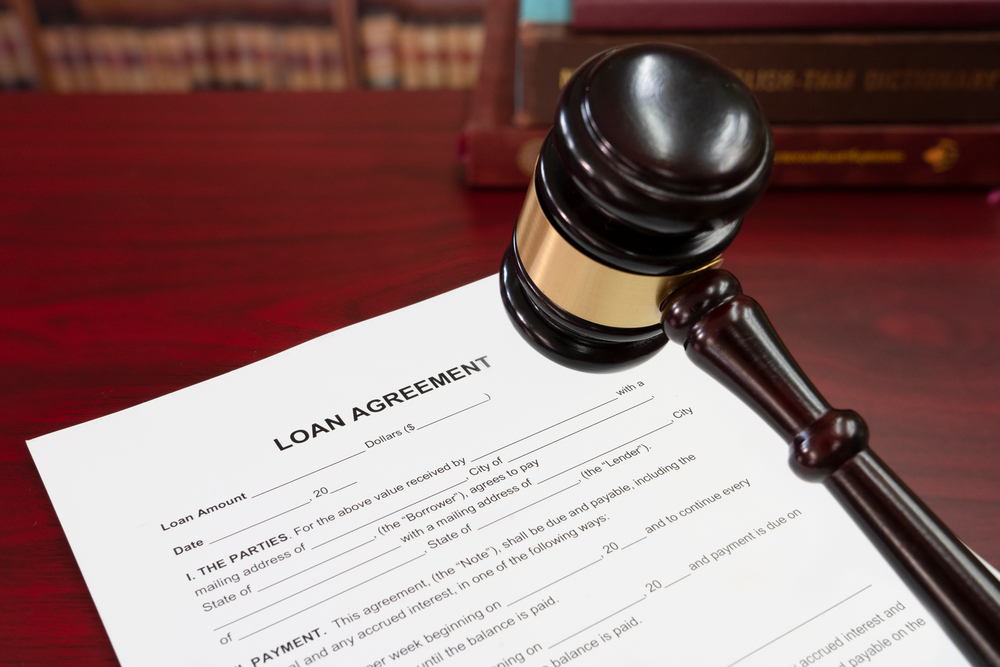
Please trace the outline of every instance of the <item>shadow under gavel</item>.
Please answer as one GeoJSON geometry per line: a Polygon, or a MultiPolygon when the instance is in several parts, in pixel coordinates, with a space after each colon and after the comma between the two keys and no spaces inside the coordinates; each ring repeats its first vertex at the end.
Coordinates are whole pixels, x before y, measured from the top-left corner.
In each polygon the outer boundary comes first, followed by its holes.
{"type": "Polygon", "coordinates": [[[552,130],[546,138],[501,271],[501,292],[507,311],[524,337],[543,353],[563,364],[586,370],[613,369],[640,362],[670,340],[682,345],[693,362],[735,393],[791,444],[791,466],[800,477],[825,483],[931,609],[972,663],[1000,667],[1000,585],[986,568],[868,447],[866,424],[856,412],[832,408],[795,363],[755,300],[743,295],[736,277],[718,267],[745,214],[762,194],[770,174],[774,151],[770,130],[751,92],[735,75],[706,56],[685,48],[651,43],[612,50],[588,60],[566,83],[552,130]]]}

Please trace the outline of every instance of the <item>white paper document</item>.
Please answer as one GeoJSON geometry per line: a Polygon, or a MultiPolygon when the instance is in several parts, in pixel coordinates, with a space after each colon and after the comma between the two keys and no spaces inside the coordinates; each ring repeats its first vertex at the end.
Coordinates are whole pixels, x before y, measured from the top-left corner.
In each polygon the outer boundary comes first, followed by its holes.
{"type": "Polygon", "coordinates": [[[540,667],[615,665],[835,667],[967,664],[932,618],[824,487],[799,480],[788,468],[788,447],[746,407],[691,365],[680,348],[671,344],[647,363],[618,373],[588,374],[561,367],[538,354],[521,339],[502,311],[496,277],[333,333],[244,368],[107,417],[33,440],[29,446],[122,665],[129,667],[181,666],[540,667]]]}

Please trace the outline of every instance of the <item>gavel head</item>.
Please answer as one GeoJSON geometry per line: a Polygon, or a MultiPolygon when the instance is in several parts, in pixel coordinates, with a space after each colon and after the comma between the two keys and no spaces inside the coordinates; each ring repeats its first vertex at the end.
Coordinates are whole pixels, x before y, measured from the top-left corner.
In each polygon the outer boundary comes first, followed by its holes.
{"type": "Polygon", "coordinates": [[[667,341],[660,326],[660,303],[693,273],[721,262],[720,255],[738,232],[744,215],[764,190],[771,168],[774,150],[770,131],[754,96],[736,75],[695,50],[663,44],[645,44],[610,50],[587,61],[565,84],[553,126],[543,144],[532,181],[501,269],[501,293],[508,312],[523,335],[543,353],[567,365],[590,370],[614,369],[654,353],[667,341]]]}

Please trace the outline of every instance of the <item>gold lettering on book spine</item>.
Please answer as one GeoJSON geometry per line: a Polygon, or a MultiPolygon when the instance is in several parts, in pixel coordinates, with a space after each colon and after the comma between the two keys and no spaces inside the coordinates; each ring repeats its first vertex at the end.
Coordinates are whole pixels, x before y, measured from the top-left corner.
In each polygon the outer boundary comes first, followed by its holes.
{"type": "Polygon", "coordinates": [[[901,150],[888,149],[884,150],[863,150],[856,148],[850,148],[841,150],[833,150],[823,149],[804,151],[795,151],[791,150],[775,151],[774,164],[852,164],[856,165],[877,164],[898,164],[906,161],[906,153],[901,150]]]}
{"type": "Polygon", "coordinates": [[[1000,69],[899,68],[901,69],[869,69],[864,72],[863,89],[867,92],[981,92],[986,93],[996,91],[1000,76],[1000,69]]]}

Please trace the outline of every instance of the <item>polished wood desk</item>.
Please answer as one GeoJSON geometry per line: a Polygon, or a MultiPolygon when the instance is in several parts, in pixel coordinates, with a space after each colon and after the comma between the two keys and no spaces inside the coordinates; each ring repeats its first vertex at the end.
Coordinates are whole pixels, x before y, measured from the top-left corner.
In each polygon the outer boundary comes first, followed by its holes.
{"type": "MultiPolygon", "coordinates": [[[[110,413],[247,364],[326,332],[409,304],[496,272],[523,197],[520,192],[470,192],[461,187],[454,147],[469,99],[461,93],[356,93],[329,94],[223,94],[122,97],[3,95],[0,103],[0,663],[10,665],[115,665],[115,657],[24,440],[110,413]]],[[[728,266],[766,309],[792,351],[833,405],[857,409],[871,425],[873,447],[968,544],[996,566],[1000,561],[1000,207],[990,207],[983,192],[928,193],[769,192],[747,219],[743,231],[726,256],[728,266]]]]}

